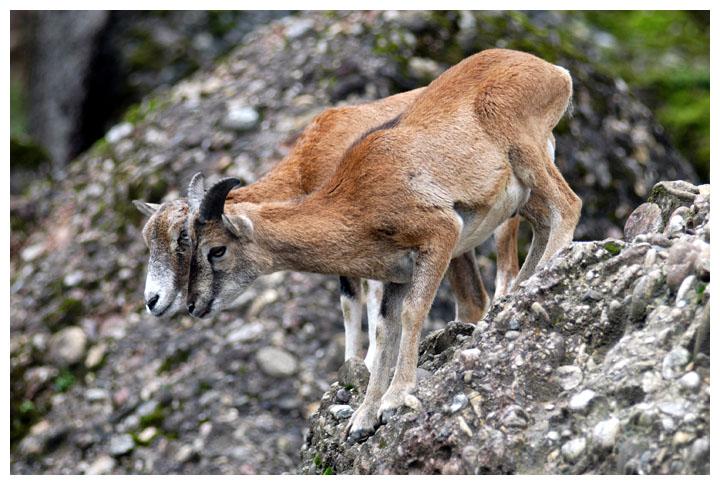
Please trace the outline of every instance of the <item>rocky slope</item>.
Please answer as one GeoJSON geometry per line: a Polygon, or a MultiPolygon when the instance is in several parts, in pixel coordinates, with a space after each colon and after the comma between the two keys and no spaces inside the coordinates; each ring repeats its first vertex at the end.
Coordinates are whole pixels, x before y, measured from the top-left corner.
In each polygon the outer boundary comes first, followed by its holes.
{"type": "MultiPolygon", "coordinates": [[[[179,197],[193,172],[201,170],[216,179],[227,174],[253,181],[287,152],[297,134],[315,114],[328,105],[372,99],[426,83],[446,65],[476,50],[497,45],[526,49],[569,67],[576,77],[575,114],[558,129],[558,164],[586,203],[577,236],[599,238],[621,234],[625,218],[658,179],[696,179],[690,167],[669,145],[648,110],[625,89],[621,80],[607,78],[591,66],[592,39],[583,37],[554,15],[362,12],[337,14],[312,13],[286,18],[253,32],[222,63],[145,99],[88,152],[71,164],[63,180],[39,179],[11,201],[11,468],[14,473],[276,473],[295,471],[308,417],[315,411],[342,363],[342,327],[335,279],[326,276],[284,273],[261,279],[230,312],[206,323],[179,316],[163,322],[143,313],[142,294],[147,254],[139,232],[144,221],[129,201],[137,197],[154,202],[179,197]]],[[[426,329],[440,329],[452,315],[446,289],[442,289],[426,329]]],[[[486,245],[479,260],[488,283],[494,275],[491,245],[486,245]]],[[[585,313],[586,302],[567,299],[585,313]]]]}
{"type": "Polygon", "coordinates": [[[573,243],[525,283],[520,290],[501,300],[477,326],[457,321],[425,338],[421,346],[418,391],[419,405],[396,416],[363,444],[348,445],[338,437],[350,412],[360,404],[363,388],[353,373],[347,373],[325,393],[306,440],[301,473],[599,473],[648,474],[709,473],[709,278],[709,186],[697,187],[680,182],[658,184],[649,203],[638,208],[625,230],[634,239],[573,243]]]}

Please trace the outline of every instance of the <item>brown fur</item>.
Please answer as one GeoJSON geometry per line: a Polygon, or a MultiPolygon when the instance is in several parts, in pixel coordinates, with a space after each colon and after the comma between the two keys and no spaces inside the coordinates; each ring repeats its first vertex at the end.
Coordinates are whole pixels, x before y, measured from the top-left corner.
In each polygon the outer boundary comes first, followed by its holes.
{"type": "Polygon", "coordinates": [[[287,269],[370,278],[394,284],[399,288],[388,307],[396,307],[379,327],[375,368],[371,376],[366,400],[353,416],[349,429],[352,435],[365,433],[412,397],[421,327],[442,277],[452,258],[466,253],[519,210],[534,225],[533,247],[515,284],[571,240],[581,204],[557,170],[546,147],[553,128],[568,106],[573,87],[568,72],[529,54],[495,48],[470,57],[435,79],[406,111],[395,127],[371,133],[348,150],[332,178],[301,201],[257,204],[243,203],[226,206],[227,222],[213,221],[205,225],[197,236],[198,250],[193,256],[207,271],[190,278],[188,298],[205,308],[240,291],[258,274],[287,269]],[[400,324],[401,330],[397,363],[386,357],[394,354],[383,346],[380,329],[400,324]],[[380,402],[376,401],[384,376],[394,363],[396,371],[380,402]],[[206,265],[211,249],[227,247],[227,254],[206,265]],[[225,275],[238,279],[227,287],[225,275]],[[236,240],[230,234],[227,227],[241,236],[236,240]]]}

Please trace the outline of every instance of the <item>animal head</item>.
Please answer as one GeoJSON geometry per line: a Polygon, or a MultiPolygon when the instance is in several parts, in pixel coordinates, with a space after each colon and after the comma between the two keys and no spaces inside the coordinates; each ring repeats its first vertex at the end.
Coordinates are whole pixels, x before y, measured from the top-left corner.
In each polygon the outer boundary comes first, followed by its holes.
{"type": "Polygon", "coordinates": [[[188,214],[199,206],[204,190],[204,180],[200,174],[196,174],[189,186],[188,201],[182,199],[161,204],[154,204],[136,200],[133,202],[137,209],[149,218],[143,229],[143,237],[150,252],[144,295],[145,304],[148,311],[157,317],[170,316],[183,309],[187,286],[188,271],[192,246],[187,229],[188,214]]]}
{"type": "Polygon", "coordinates": [[[217,183],[206,192],[198,210],[191,215],[188,225],[194,242],[189,272],[187,304],[188,310],[192,315],[201,318],[208,317],[234,301],[263,271],[263,252],[255,241],[253,223],[246,214],[225,214],[224,209],[226,196],[231,189],[241,183],[237,178],[227,178],[217,183]]]}

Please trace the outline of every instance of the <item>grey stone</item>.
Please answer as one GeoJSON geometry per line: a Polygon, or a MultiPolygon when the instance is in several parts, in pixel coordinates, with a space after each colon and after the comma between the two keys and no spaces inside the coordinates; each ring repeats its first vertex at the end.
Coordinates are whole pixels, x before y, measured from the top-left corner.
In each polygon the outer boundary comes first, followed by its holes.
{"type": "Polygon", "coordinates": [[[679,382],[684,388],[692,391],[697,390],[700,386],[701,381],[700,377],[697,372],[691,371],[693,372],[689,372],[682,377],[679,382]]]}
{"type": "Polygon", "coordinates": [[[313,28],[314,24],[313,19],[294,19],[291,21],[289,21],[285,29],[285,34],[288,39],[293,40],[297,39],[303,36],[307,33],[313,28]]]}
{"type": "Polygon", "coordinates": [[[459,393],[461,394],[456,394],[453,398],[451,403],[449,407],[449,412],[454,413],[464,408],[469,403],[467,396],[463,393],[459,393]]]}
{"type": "Polygon", "coordinates": [[[663,222],[661,209],[657,204],[651,203],[643,203],[634,210],[627,219],[624,229],[624,236],[626,241],[631,241],[637,236],[641,234],[656,233],[661,232],[663,228],[663,222]]]}
{"type": "Polygon", "coordinates": [[[222,122],[222,127],[231,130],[241,132],[251,130],[258,126],[260,119],[259,113],[252,106],[238,106],[233,104],[229,104],[227,113],[222,122]]]}
{"type": "Polygon", "coordinates": [[[52,336],[49,342],[49,360],[56,365],[62,367],[67,367],[79,363],[83,359],[87,342],[87,338],[83,329],[77,326],[71,326],[60,331],[52,336]]]}
{"type": "Polygon", "coordinates": [[[121,456],[125,455],[129,453],[134,449],[135,445],[134,441],[131,435],[127,434],[120,434],[112,437],[109,444],[108,451],[112,456],[121,456]]]}
{"type": "Polygon", "coordinates": [[[529,417],[523,408],[517,405],[511,405],[504,410],[501,421],[505,427],[512,428],[523,429],[527,427],[529,422],[529,417]]]}
{"type": "Polygon", "coordinates": [[[112,473],[116,465],[116,460],[108,455],[100,455],[85,471],[85,475],[103,475],[112,473]]]}
{"type": "Polygon", "coordinates": [[[353,408],[348,405],[333,405],[329,407],[330,413],[337,419],[345,419],[350,417],[353,413],[353,408]]]}
{"type": "Polygon", "coordinates": [[[408,63],[408,70],[411,75],[419,79],[423,79],[432,80],[442,73],[443,69],[439,64],[431,59],[415,57],[412,57],[408,63]]]}
{"type": "Polygon", "coordinates": [[[557,368],[556,372],[559,383],[564,390],[570,390],[575,388],[582,382],[583,376],[581,369],[576,366],[561,366],[557,368]]]}
{"type": "Polygon", "coordinates": [[[569,462],[573,463],[577,461],[582,455],[585,452],[587,444],[586,438],[580,437],[569,441],[564,444],[561,448],[561,452],[564,458],[569,462]]]}
{"type": "Polygon", "coordinates": [[[366,389],[369,379],[369,372],[363,360],[353,357],[344,362],[344,363],[338,372],[338,378],[340,385],[357,389],[366,389]]]}
{"type": "Polygon", "coordinates": [[[100,343],[91,347],[88,351],[85,361],[85,367],[88,369],[94,369],[100,365],[105,357],[107,350],[107,345],[104,343],[100,343]]]}
{"type": "Polygon", "coordinates": [[[589,406],[592,401],[596,397],[596,393],[590,389],[586,389],[574,395],[573,395],[569,402],[569,408],[573,411],[579,412],[583,412],[587,411],[589,406]]]}
{"type": "Polygon", "coordinates": [[[275,347],[267,347],[259,350],[256,355],[257,362],[263,372],[270,376],[277,377],[288,377],[294,375],[298,369],[297,359],[285,350],[275,347]]]}
{"type": "Polygon", "coordinates": [[[666,354],[662,363],[662,376],[666,379],[672,379],[681,373],[685,366],[689,363],[691,356],[687,349],[683,347],[676,347],[666,354]]]}
{"type": "Polygon", "coordinates": [[[620,423],[619,419],[613,417],[597,423],[593,430],[593,443],[597,446],[604,449],[611,448],[615,445],[620,428],[620,423]]]}

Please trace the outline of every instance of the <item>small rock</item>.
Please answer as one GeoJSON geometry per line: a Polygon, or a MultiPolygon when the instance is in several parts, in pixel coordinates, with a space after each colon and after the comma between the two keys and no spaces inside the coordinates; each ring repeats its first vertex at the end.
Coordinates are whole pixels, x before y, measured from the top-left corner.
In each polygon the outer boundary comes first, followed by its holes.
{"type": "Polygon", "coordinates": [[[677,307],[683,307],[690,303],[694,296],[694,289],[696,281],[696,275],[690,275],[685,278],[681,284],[678,290],[675,303],[677,307]]]}
{"type": "Polygon", "coordinates": [[[417,79],[430,80],[435,78],[442,73],[443,69],[439,64],[431,59],[415,57],[412,57],[408,62],[408,71],[410,75],[417,79]]]}
{"type": "Polygon", "coordinates": [[[588,407],[592,400],[596,397],[596,393],[591,390],[587,389],[576,394],[570,399],[569,406],[571,410],[579,412],[583,412],[587,410],[588,407]]]}
{"type": "Polygon", "coordinates": [[[227,113],[221,123],[223,128],[240,132],[254,129],[259,124],[260,116],[256,110],[249,106],[242,106],[231,103],[229,103],[227,113]]]}
{"type": "Polygon", "coordinates": [[[575,388],[582,382],[583,374],[580,368],[576,366],[559,366],[556,371],[558,380],[561,386],[565,390],[570,390],[575,388]]]}
{"type": "Polygon", "coordinates": [[[674,446],[681,446],[686,444],[690,442],[694,436],[690,434],[683,431],[677,431],[673,436],[672,442],[674,446]]]}
{"type": "Polygon", "coordinates": [[[259,338],[265,331],[265,326],[261,323],[252,323],[254,324],[244,325],[238,329],[229,333],[226,339],[228,343],[243,343],[250,342],[259,338]]]}
{"type": "Polygon", "coordinates": [[[509,405],[504,411],[501,420],[503,425],[509,428],[518,428],[522,429],[527,428],[529,420],[528,416],[524,409],[517,405],[509,405]]]}
{"type": "Polygon", "coordinates": [[[138,439],[141,443],[146,444],[150,443],[157,435],[158,431],[156,427],[151,426],[146,428],[138,434],[138,439]]]}
{"type": "Polygon", "coordinates": [[[450,413],[454,413],[464,408],[469,402],[467,397],[463,392],[454,396],[452,402],[449,407],[450,413]]]}
{"type": "Polygon", "coordinates": [[[685,416],[685,407],[683,403],[679,401],[666,401],[658,404],[658,409],[662,412],[668,415],[678,418],[685,416]]]}
{"type": "Polygon", "coordinates": [[[44,451],[51,431],[50,423],[46,420],[42,420],[31,427],[28,434],[20,443],[19,447],[22,454],[27,455],[39,455],[44,451]]]}
{"type": "Polygon", "coordinates": [[[112,437],[110,441],[109,448],[109,453],[113,456],[121,456],[127,454],[132,451],[135,446],[134,440],[131,435],[127,434],[120,434],[112,437]]]}
{"type": "Polygon", "coordinates": [[[460,352],[459,357],[460,361],[463,363],[466,369],[470,369],[475,367],[480,361],[482,356],[482,352],[477,348],[470,348],[472,349],[467,349],[460,352]]]}
{"type": "Polygon", "coordinates": [[[109,393],[104,389],[96,388],[92,388],[85,391],[85,399],[90,402],[94,402],[103,401],[109,399],[109,393]]]}
{"type": "Polygon", "coordinates": [[[348,418],[352,415],[354,411],[351,406],[347,405],[335,404],[337,405],[331,405],[328,409],[331,414],[337,419],[344,419],[348,418]]]}
{"type": "Polygon", "coordinates": [[[661,209],[657,204],[651,203],[643,203],[634,210],[627,219],[624,229],[624,236],[626,241],[632,241],[637,235],[644,234],[661,232],[663,228],[663,222],[661,209]]]}
{"type": "Polygon", "coordinates": [[[256,355],[257,362],[263,372],[272,377],[288,377],[294,375],[298,369],[297,359],[285,350],[275,347],[266,347],[259,350],[256,355]]]}
{"type": "Polygon", "coordinates": [[[606,449],[612,448],[615,444],[620,428],[620,420],[614,417],[597,423],[593,430],[593,441],[596,446],[606,449]]]}
{"type": "Polygon", "coordinates": [[[41,242],[30,246],[28,246],[22,250],[21,255],[21,259],[26,262],[30,262],[37,258],[44,253],[46,248],[45,242],[41,242]]]}
{"type": "Polygon", "coordinates": [[[110,474],[113,470],[116,464],[115,459],[108,455],[100,455],[85,471],[85,475],[101,475],[110,474]]]}
{"type": "Polygon", "coordinates": [[[547,312],[544,308],[539,302],[536,301],[532,303],[531,307],[531,311],[541,318],[547,323],[551,322],[550,321],[550,318],[547,312]]]}
{"type": "Polygon", "coordinates": [[[314,21],[311,19],[294,19],[285,27],[285,33],[286,37],[290,40],[294,40],[300,38],[312,29],[314,25],[314,21]]]}
{"type": "Polygon", "coordinates": [[[70,287],[74,287],[82,281],[84,274],[82,271],[74,271],[64,276],[63,282],[66,286],[70,287]]]}
{"type": "Polygon", "coordinates": [[[511,341],[515,340],[520,337],[520,332],[518,331],[510,330],[505,333],[505,339],[511,341]]]}
{"type": "Polygon", "coordinates": [[[341,385],[345,386],[349,386],[356,389],[363,389],[367,386],[369,378],[369,372],[363,360],[354,357],[346,360],[338,372],[338,380],[341,385]]]}
{"type": "Polygon", "coordinates": [[[680,385],[686,389],[691,390],[697,390],[700,386],[701,381],[700,377],[697,373],[693,371],[686,374],[680,379],[680,385]]]}
{"type": "Polygon", "coordinates": [[[681,372],[690,360],[691,356],[687,349],[683,347],[676,347],[667,354],[663,360],[662,367],[662,376],[666,379],[673,379],[681,372]]]}
{"type": "Polygon", "coordinates": [[[124,122],[118,124],[114,126],[106,133],[105,138],[108,143],[112,145],[117,143],[122,139],[130,135],[133,131],[133,125],[128,122],[124,122]]]}
{"type": "Polygon", "coordinates": [[[49,342],[49,360],[56,365],[60,367],[68,367],[78,363],[82,360],[87,342],[87,338],[83,329],[78,326],[70,326],[58,332],[52,336],[49,342]]]}
{"type": "Polygon", "coordinates": [[[695,464],[701,464],[709,462],[710,454],[710,447],[709,438],[705,436],[697,439],[693,443],[690,449],[690,461],[695,464]]]}
{"type": "Polygon", "coordinates": [[[561,448],[561,452],[563,457],[568,461],[572,463],[576,461],[584,452],[586,448],[587,443],[585,437],[581,437],[569,441],[564,444],[561,448]]]}
{"type": "Polygon", "coordinates": [[[351,396],[350,392],[344,388],[340,388],[336,393],[336,399],[339,403],[344,404],[346,404],[350,402],[351,396]]]}
{"type": "Polygon", "coordinates": [[[99,366],[104,358],[107,351],[107,345],[104,343],[100,343],[91,347],[88,352],[85,361],[85,367],[88,369],[94,369],[99,366]]]}
{"type": "Polygon", "coordinates": [[[153,399],[145,402],[140,405],[137,410],[136,414],[140,417],[145,417],[149,416],[155,412],[159,405],[158,401],[153,399]]]}
{"type": "Polygon", "coordinates": [[[178,450],[175,455],[175,460],[180,463],[184,463],[196,456],[196,451],[192,446],[188,444],[183,444],[178,450]]]}

